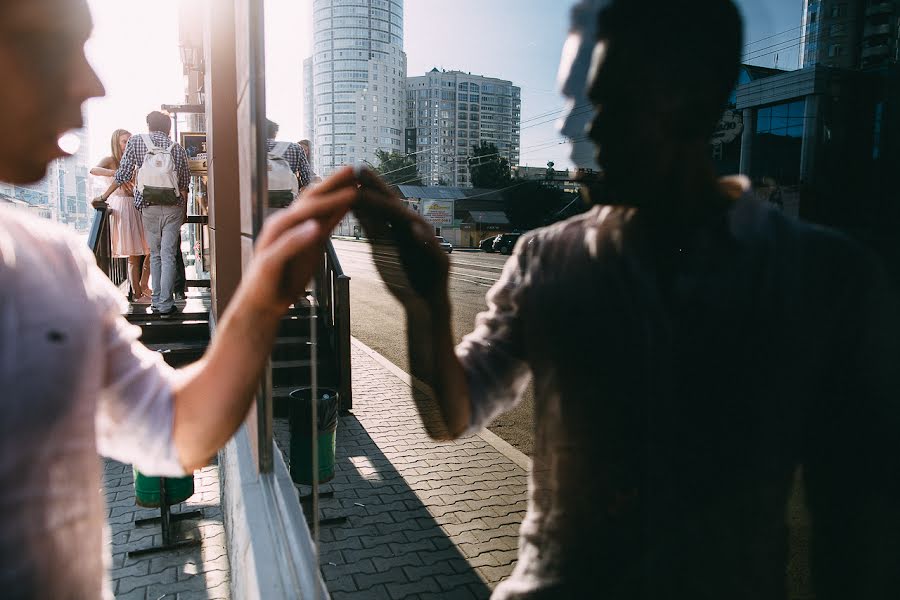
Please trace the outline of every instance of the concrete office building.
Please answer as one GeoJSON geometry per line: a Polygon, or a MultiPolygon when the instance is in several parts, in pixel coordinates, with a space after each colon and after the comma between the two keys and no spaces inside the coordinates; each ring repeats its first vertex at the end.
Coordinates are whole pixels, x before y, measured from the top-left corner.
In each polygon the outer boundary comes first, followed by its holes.
{"type": "Polygon", "coordinates": [[[89,142],[86,128],[76,131],[79,142],[79,147],[76,153],[70,157],[54,159],[48,166],[46,176],[39,182],[27,185],[17,185],[0,182],[0,194],[14,200],[26,202],[40,214],[50,219],[71,225],[80,230],[86,230],[89,225],[89,203],[95,192],[91,187],[89,172],[91,165],[89,157],[89,142]]]}
{"type": "Polygon", "coordinates": [[[436,68],[423,76],[408,78],[406,86],[406,136],[405,153],[416,156],[419,174],[424,184],[463,187],[473,186],[466,161],[472,153],[472,147],[483,142],[494,144],[502,157],[507,159],[512,167],[519,164],[520,150],[521,90],[510,81],[476,75],[459,71],[440,71],[436,68]]]}
{"type": "Polygon", "coordinates": [[[801,51],[804,68],[818,65],[848,69],[878,67],[891,62],[896,62],[898,57],[898,20],[900,16],[900,0],[842,0],[836,1],[806,0],[803,13],[801,51]]]}
{"type": "Polygon", "coordinates": [[[342,165],[363,162],[376,163],[375,150],[402,152],[405,90],[406,86],[406,56],[403,50],[403,0],[315,0],[313,7],[314,25],[314,52],[310,68],[304,65],[307,76],[306,93],[312,100],[312,122],[306,119],[307,133],[315,143],[314,168],[319,175],[327,176],[342,165]]]}

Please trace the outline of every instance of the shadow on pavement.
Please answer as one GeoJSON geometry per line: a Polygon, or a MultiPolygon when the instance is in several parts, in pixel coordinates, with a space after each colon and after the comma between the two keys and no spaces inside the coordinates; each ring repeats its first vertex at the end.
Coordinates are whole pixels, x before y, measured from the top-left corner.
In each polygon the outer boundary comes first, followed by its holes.
{"type": "MultiPolygon", "coordinates": [[[[333,480],[320,486],[320,493],[334,492],[334,497],[320,499],[320,518],[346,517],[345,523],[322,526],[320,536],[320,565],[326,585],[335,600],[346,598],[489,598],[490,590],[460,552],[439,523],[372,439],[357,417],[349,415],[340,418],[337,431],[335,475],[333,480]]],[[[286,418],[276,421],[276,439],[288,463],[290,434],[286,418]]],[[[302,496],[310,493],[309,486],[298,486],[302,496]]]]}

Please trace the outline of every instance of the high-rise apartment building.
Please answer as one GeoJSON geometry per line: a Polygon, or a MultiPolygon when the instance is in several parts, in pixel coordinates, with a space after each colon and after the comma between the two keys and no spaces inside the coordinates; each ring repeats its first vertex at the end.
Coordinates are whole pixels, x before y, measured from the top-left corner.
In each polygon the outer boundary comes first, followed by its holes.
{"type": "Polygon", "coordinates": [[[806,0],[803,21],[801,42],[804,67],[823,65],[847,69],[872,68],[898,61],[898,34],[900,30],[900,0],[806,0]]]}
{"type": "Polygon", "coordinates": [[[403,136],[407,62],[403,47],[403,0],[315,0],[313,5],[314,27],[314,52],[311,63],[311,77],[307,77],[305,96],[310,96],[313,121],[306,120],[307,134],[315,145],[314,161],[317,174],[327,176],[342,165],[363,162],[376,163],[375,153],[378,149],[401,152],[403,148],[403,136]]]}
{"type": "Polygon", "coordinates": [[[303,60],[303,115],[304,119],[303,124],[303,134],[304,138],[315,141],[315,120],[314,97],[313,72],[313,57],[303,60]]]}
{"type": "Polygon", "coordinates": [[[511,166],[518,165],[520,152],[521,90],[510,81],[476,75],[459,71],[440,71],[436,68],[422,77],[408,77],[406,85],[405,153],[416,157],[418,172],[424,184],[468,187],[472,185],[467,163],[473,147],[485,142],[496,145],[499,155],[508,160],[511,166]]]}

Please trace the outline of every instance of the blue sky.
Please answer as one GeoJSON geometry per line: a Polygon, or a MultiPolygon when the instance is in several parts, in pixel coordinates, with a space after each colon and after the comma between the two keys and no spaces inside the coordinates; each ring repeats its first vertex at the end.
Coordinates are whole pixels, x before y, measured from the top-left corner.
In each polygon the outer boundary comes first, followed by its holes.
{"type": "MultiPolygon", "coordinates": [[[[507,79],[522,87],[522,120],[563,108],[563,101],[556,90],[556,76],[560,53],[569,25],[568,13],[575,0],[405,0],[405,42],[409,76],[421,75],[432,68],[457,69],[507,79]]],[[[173,17],[176,0],[158,0],[154,3],[116,0],[89,0],[97,24],[89,48],[90,57],[107,87],[108,97],[88,103],[92,155],[98,159],[107,153],[109,133],[120,126],[142,132],[144,115],[164,103],[178,103],[183,84],[177,49],[177,23],[173,17]],[[129,53],[127,37],[151,30],[158,49],[151,53],[129,53]],[[134,84],[139,73],[141,85],[134,84]]],[[[310,54],[312,0],[266,0],[268,113],[281,124],[284,139],[299,140],[302,134],[302,60],[310,54]]],[[[773,66],[777,55],[780,68],[797,69],[801,0],[737,0],[745,15],[746,37],[749,62],[773,66]]],[[[559,138],[552,115],[522,124],[522,163],[541,166],[552,159],[561,167],[567,166],[567,147],[553,144],[559,138]]]]}

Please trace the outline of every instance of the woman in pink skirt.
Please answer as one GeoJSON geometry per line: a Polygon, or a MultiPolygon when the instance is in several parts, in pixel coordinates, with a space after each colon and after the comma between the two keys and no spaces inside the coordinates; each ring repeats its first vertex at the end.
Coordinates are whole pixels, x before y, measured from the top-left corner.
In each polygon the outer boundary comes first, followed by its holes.
{"type": "MultiPolygon", "coordinates": [[[[129,281],[132,291],[132,302],[146,304],[150,303],[150,290],[148,284],[150,275],[149,262],[149,251],[146,241],[140,213],[134,206],[134,183],[130,182],[119,187],[108,198],[110,217],[110,238],[113,257],[127,257],[129,267],[129,281]],[[141,260],[144,256],[143,267],[141,269],[141,260]]],[[[111,155],[104,158],[90,171],[91,175],[96,176],[103,188],[109,187],[118,168],[131,133],[123,129],[118,129],[113,132],[111,140],[111,155]]]]}

